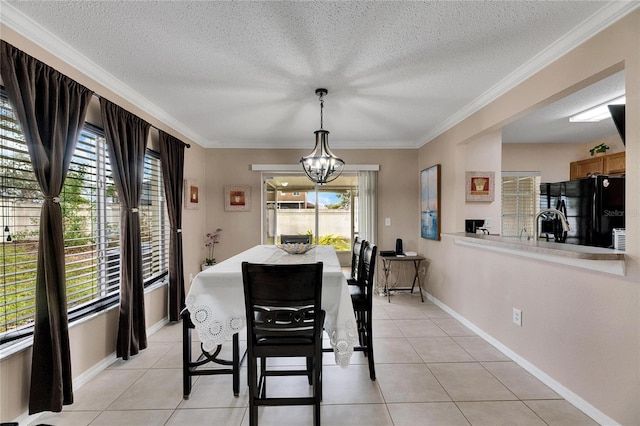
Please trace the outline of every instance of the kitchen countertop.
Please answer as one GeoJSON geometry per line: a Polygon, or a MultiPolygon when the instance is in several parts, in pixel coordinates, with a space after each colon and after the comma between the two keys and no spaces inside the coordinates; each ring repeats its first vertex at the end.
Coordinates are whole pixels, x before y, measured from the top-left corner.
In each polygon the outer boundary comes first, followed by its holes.
{"type": "Polygon", "coordinates": [[[453,237],[456,244],[480,248],[542,260],[620,275],[625,275],[625,256],[623,251],[605,248],[541,241],[522,239],[511,237],[503,237],[495,235],[460,233],[443,233],[442,236],[453,237]]]}

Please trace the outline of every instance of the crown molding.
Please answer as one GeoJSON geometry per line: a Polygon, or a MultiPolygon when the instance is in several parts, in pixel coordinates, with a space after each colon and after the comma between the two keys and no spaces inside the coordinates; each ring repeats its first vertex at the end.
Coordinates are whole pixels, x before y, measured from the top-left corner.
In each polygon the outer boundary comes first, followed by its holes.
{"type": "Polygon", "coordinates": [[[640,7],[640,2],[632,1],[627,2],[619,1],[611,1],[589,17],[572,30],[543,50],[513,72],[490,88],[455,114],[437,126],[416,142],[416,147],[419,148],[442,134],[498,98],[550,64],[554,61],[594,36],[617,21],[640,7]]]}
{"type": "MultiPolygon", "coordinates": [[[[455,114],[437,126],[413,144],[400,144],[404,148],[419,148],[478,111],[580,44],[628,14],[640,7],[640,2],[611,1],[564,36],[546,48],[502,80],[490,88],[455,114]]],[[[204,147],[218,147],[219,142],[207,140],[192,132],[190,128],[170,115],[123,82],[102,68],[58,37],[22,13],[8,2],[3,2],[0,11],[0,20],[5,25],[60,59],[95,81],[123,98],[140,109],[204,147]]]]}
{"type": "Polygon", "coordinates": [[[3,24],[71,66],[98,83],[147,113],[159,121],[184,135],[204,147],[210,143],[191,131],[185,124],[179,121],[147,99],[135,90],[102,68],[58,37],[24,14],[9,3],[3,1],[0,10],[0,19],[3,24]]]}

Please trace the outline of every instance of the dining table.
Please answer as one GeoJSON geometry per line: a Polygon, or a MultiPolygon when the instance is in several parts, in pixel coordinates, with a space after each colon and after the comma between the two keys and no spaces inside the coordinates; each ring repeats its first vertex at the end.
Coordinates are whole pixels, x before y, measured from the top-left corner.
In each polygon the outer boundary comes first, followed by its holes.
{"type": "Polygon", "coordinates": [[[348,366],[357,340],[357,327],[352,303],[346,279],[333,246],[317,245],[303,254],[291,254],[275,245],[257,245],[198,273],[193,280],[186,299],[186,304],[203,350],[211,351],[234,335],[246,329],[246,319],[242,267],[243,262],[270,264],[297,264],[323,262],[322,308],[325,312],[324,328],[335,356],[335,363],[342,367],[348,366]]]}

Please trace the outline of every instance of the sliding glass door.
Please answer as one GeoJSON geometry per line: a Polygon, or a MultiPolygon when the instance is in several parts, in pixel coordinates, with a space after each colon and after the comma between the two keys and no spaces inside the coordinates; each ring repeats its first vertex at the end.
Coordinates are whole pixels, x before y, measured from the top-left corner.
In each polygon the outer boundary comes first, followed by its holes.
{"type": "Polygon", "coordinates": [[[316,186],[302,173],[263,174],[263,244],[280,244],[280,235],[311,235],[313,242],[322,245],[331,245],[338,251],[350,251],[352,242],[358,232],[355,210],[358,188],[358,177],[356,173],[351,174],[345,173],[334,181],[322,186],[316,186]]]}

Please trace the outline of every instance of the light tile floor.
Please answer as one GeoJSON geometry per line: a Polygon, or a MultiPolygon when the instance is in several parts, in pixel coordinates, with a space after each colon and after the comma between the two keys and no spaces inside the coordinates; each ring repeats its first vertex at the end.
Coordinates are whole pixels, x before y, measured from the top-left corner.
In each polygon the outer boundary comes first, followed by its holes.
{"type": "MultiPolygon", "coordinates": [[[[361,353],[354,354],[351,365],[345,369],[336,366],[330,353],[324,355],[323,380],[324,393],[321,415],[324,425],[595,425],[591,419],[431,302],[421,303],[419,295],[403,293],[392,296],[390,304],[384,297],[376,297],[374,309],[374,345],[377,379],[374,383],[369,379],[367,361],[361,353]]],[[[190,399],[182,399],[181,344],[181,324],[166,326],[149,338],[149,347],[127,362],[117,361],[75,392],[75,404],[65,407],[62,413],[42,415],[31,424],[78,425],[248,425],[246,366],[241,377],[241,395],[233,398],[230,375],[195,377],[190,399]]],[[[260,425],[297,425],[312,424],[312,407],[261,407],[260,425]]],[[[269,393],[273,395],[305,393],[309,388],[305,377],[283,378],[270,378],[269,393]]]]}

